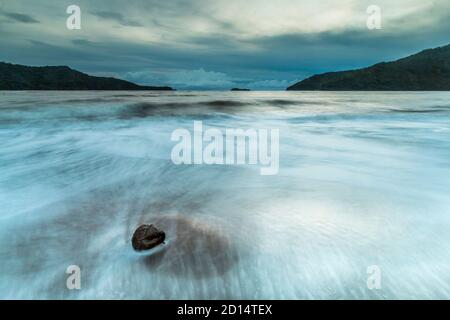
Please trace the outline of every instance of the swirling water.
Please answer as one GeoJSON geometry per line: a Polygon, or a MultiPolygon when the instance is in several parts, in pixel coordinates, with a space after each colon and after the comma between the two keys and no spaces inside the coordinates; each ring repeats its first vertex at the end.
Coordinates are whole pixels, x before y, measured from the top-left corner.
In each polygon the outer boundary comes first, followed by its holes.
{"type": "Polygon", "coordinates": [[[29,299],[132,299],[136,298],[163,299],[449,299],[450,285],[450,92],[358,92],[49,92],[0,92],[0,298],[29,299]],[[192,129],[194,120],[202,120],[205,125],[220,128],[278,128],[280,132],[280,169],[276,176],[260,176],[258,166],[174,165],[170,159],[172,131],[178,128],[192,129]],[[166,231],[168,240],[162,251],[150,255],[134,253],[129,242],[134,229],[141,223],[156,223],[166,231]],[[66,267],[77,264],[81,269],[81,290],[67,290],[66,267]],[[369,290],[367,267],[377,265],[381,273],[381,289],[369,290]]]}

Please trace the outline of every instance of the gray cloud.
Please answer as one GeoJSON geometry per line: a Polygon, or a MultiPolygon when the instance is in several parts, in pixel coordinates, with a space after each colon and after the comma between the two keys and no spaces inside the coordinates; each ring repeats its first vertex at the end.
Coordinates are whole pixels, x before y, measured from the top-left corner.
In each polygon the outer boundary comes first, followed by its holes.
{"type": "Polygon", "coordinates": [[[180,89],[199,89],[203,88],[218,89],[229,88],[235,85],[236,83],[230,76],[224,73],[212,71],[207,71],[202,68],[194,70],[172,70],[163,72],[143,71],[135,72],[131,72],[124,75],[127,80],[146,84],[159,83],[174,86],[180,89]]]}
{"type": "Polygon", "coordinates": [[[116,22],[124,26],[140,27],[143,25],[142,24],[136,21],[128,19],[122,14],[117,12],[107,11],[98,11],[91,13],[94,15],[100,18],[111,20],[116,22]]]}
{"type": "Polygon", "coordinates": [[[84,39],[75,39],[73,40],[70,41],[75,45],[80,46],[91,46],[95,45],[95,43],[91,41],[84,39]]]}

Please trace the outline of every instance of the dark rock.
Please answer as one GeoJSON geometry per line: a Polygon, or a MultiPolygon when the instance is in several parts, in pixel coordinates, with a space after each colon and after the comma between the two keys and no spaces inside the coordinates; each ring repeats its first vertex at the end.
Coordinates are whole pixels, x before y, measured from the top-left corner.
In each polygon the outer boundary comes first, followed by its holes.
{"type": "Polygon", "coordinates": [[[149,250],[163,243],[165,239],[165,232],[157,228],[153,225],[142,225],[137,228],[132,237],[132,244],[133,248],[137,251],[149,250]]]}

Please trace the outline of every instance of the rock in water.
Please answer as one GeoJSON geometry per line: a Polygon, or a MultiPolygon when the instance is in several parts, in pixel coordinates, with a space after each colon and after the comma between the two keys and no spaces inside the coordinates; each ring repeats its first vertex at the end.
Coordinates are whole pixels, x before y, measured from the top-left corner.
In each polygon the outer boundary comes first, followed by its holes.
{"type": "Polygon", "coordinates": [[[148,250],[153,248],[159,245],[164,242],[165,238],[165,232],[157,228],[153,225],[142,225],[137,228],[132,237],[132,245],[135,251],[139,251],[148,250]]]}
{"type": "Polygon", "coordinates": [[[244,88],[233,88],[229,91],[252,91],[250,89],[244,88]]]}

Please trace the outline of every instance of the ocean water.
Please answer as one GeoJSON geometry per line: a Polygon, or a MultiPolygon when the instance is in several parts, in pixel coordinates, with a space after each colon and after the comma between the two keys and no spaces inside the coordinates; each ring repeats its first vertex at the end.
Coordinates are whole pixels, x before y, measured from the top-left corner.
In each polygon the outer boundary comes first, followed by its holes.
{"type": "Polygon", "coordinates": [[[0,92],[0,298],[29,299],[409,299],[448,299],[450,295],[450,92],[163,92],[0,92]],[[278,175],[262,176],[255,165],[173,165],[170,156],[172,148],[171,133],[178,128],[192,129],[194,120],[202,120],[204,126],[219,128],[278,128],[280,133],[280,161],[278,175]],[[168,242],[158,251],[147,254],[133,252],[130,240],[133,232],[140,223],[155,223],[166,231],[168,242]],[[75,264],[81,269],[81,290],[68,290],[66,268],[75,264]],[[372,265],[379,271],[380,287],[371,290],[367,285],[372,265]]]}

